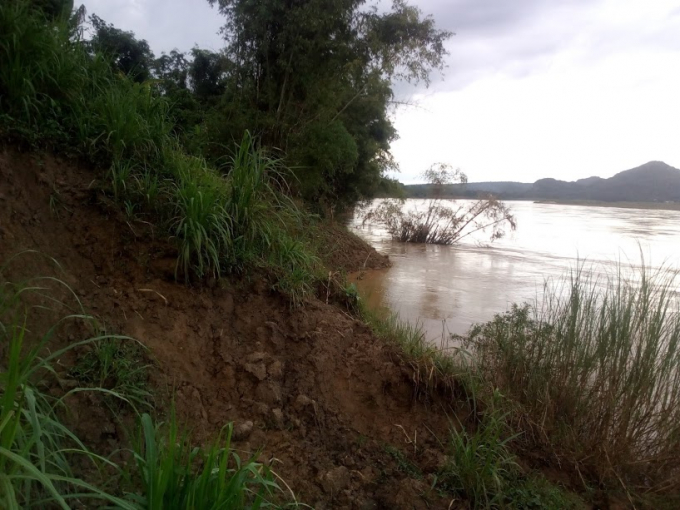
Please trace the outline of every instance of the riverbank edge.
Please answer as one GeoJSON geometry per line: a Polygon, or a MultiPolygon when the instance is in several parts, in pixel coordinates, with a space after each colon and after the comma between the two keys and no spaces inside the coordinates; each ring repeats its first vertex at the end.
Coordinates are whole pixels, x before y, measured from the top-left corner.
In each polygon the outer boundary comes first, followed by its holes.
{"type": "MultiPolygon", "coordinates": [[[[440,383],[448,389],[454,388],[481,410],[481,415],[498,410],[513,423],[507,434],[513,437],[513,450],[522,458],[543,458],[546,466],[555,463],[551,469],[577,474],[584,485],[574,490],[596,507],[631,508],[673,508],[680,503],[680,494],[675,490],[673,470],[663,479],[656,472],[655,485],[644,476],[644,469],[634,467],[647,462],[650,473],[658,460],[647,451],[639,457],[630,453],[626,460],[613,465],[605,446],[592,445],[592,440],[577,435],[587,428],[580,423],[569,440],[559,431],[560,419],[532,415],[531,404],[524,403],[516,387],[506,385],[512,378],[511,373],[520,370],[530,373],[533,369],[517,356],[513,365],[513,354],[505,354],[510,344],[520,342],[528,349],[541,351],[547,342],[578,343],[578,337],[574,340],[550,333],[555,325],[567,323],[556,307],[546,324],[527,306],[513,305],[512,310],[504,314],[497,314],[491,322],[471,328],[469,337],[457,336],[463,347],[444,351],[424,341],[422,331],[382,311],[366,309],[365,304],[359,313],[380,337],[397,344],[407,363],[416,368],[418,375],[416,383],[440,383]],[[489,371],[489,365],[478,372],[468,348],[473,346],[476,353],[492,357],[497,365],[489,371]],[[599,462],[588,463],[591,457],[600,457],[599,462]],[[657,494],[657,487],[664,487],[662,495],[657,494]],[[627,472],[622,478],[619,469],[627,472]],[[557,439],[552,443],[553,433],[557,439]]],[[[586,276],[574,275],[564,283],[572,287],[572,297],[564,301],[579,310],[579,303],[587,303],[582,321],[588,324],[596,316],[614,321],[601,329],[607,331],[612,327],[633,330],[623,317],[645,315],[639,311],[659,309],[661,318],[674,304],[665,297],[674,292],[673,281],[677,282],[677,273],[672,270],[657,272],[643,265],[637,268],[644,290],[637,289],[619,275],[619,281],[615,277],[601,296],[607,304],[615,302],[623,307],[631,306],[634,312],[625,313],[611,312],[606,306],[600,307],[585,297],[594,283],[586,276]],[[634,296],[640,297],[639,305],[634,296]]],[[[673,338],[677,338],[680,324],[671,317],[665,326],[648,331],[641,329],[639,342],[656,346],[651,350],[674,360],[673,338]],[[667,352],[656,349],[660,345],[671,345],[667,352]]],[[[559,402],[553,391],[537,392],[535,387],[531,391],[527,389],[529,400],[543,396],[550,402],[559,402]]],[[[603,338],[595,339],[583,330],[585,346],[578,356],[584,355],[593,341],[600,345],[603,338]]],[[[542,375],[562,366],[563,360],[558,358],[541,367],[542,375]]],[[[652,385],[666,379],[663,371],[650,370],[652,385]]],[[[672,437],[675,433],[660,420],[659,429],[672,437]]],[[[611,352],[634,352],[635,342],[627,350],[611,347],[611,352]]],[[[625,335],[615,335],[611,337],[625,344],[625,335]]],[[[667,452],[674,448],[672,441],[660,451],[667,452]]],[[[557,381],[556,388],[568,388],[564,381],[557,381]]],[[[631,394],[624,392],[622,397],[630,398],[631,394]]],[[[602,412],[614,413],[612,408],[602,412]]]]}
{"type": "MultiPolygon", "coordinates": [[[[190,426],[196,443],[209,443],[227,421],[234,423],[234,447],[243,452],[258,452],[283,463],[277,472],[301,500],[318,507],[351,505],[361,500],[378,508],[450,508],[452,496],[435,483],[448,464],[447,445],[453,415],[457,422],[474,424],[467,397],[450,360],[424,341],[418,330],[391,320],[377,320],[361,307],[350,288],[323,288],[302,306],[291,308],[289,301],[271,288],[264,275],[243,275],[192,286],[176,282],[172,249],[141,222],[131,223],[93,184],[92,170],[49,155],[22,153],[6,146],[0,156],[1,195],[0,204],[0,259],[6,261],[17,253],[32,251],[12,260],[12,272],[18,276],[49,276],[56,270],[82,303],[107,330],[137,339],[150,351],[141,361],[154,367],[145,386],[155,394],[155,413],[162,422],[173,405],[180,420],[190,426]]],[[[126,447],[135,414],[127,407],[113,416],[102,397],[80,395],[68,398],[67,425],[95,451],[105,456],[126,447]]],[[[335,269],[340,283],[346,270],[385,266],[389,261],[341,225],[332,225],[322,236],[354,254],[335,269]]],[[[92,350],[83,349],[61,367],[51,391],[62,394],[62,381],[72,381],[71,368],[92,350]]],[[[71,341],[73,332],[66,338],[56,338],[51,350],[71,341]]],[[[36,330],[52,323],[33,323],[36,330]]],[[[333,264],[332,252],[326,263],[333,264]]]]}

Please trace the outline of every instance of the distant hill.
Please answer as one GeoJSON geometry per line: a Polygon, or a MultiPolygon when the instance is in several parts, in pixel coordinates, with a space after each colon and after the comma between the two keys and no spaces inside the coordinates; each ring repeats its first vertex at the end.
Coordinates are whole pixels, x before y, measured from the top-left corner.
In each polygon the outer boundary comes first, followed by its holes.
{"type": "MultiPolygon", "coordinates": [[[[570,182],[549,178],[540,179],[532,184],[507,181],[474,183],[449,185],[444,188],[443,197],[474,197],[484,193],[490,193],[504,199],[565,200],[584,200],[610,202],[680,202],[680,170],[658,161],[653,161],[632,169],[620,172],[610,178],[591,177],[570,182]]],[[[404,185],[406,196],[414,198],[432,196],[433,187],[427,184],[404,185]]]]}

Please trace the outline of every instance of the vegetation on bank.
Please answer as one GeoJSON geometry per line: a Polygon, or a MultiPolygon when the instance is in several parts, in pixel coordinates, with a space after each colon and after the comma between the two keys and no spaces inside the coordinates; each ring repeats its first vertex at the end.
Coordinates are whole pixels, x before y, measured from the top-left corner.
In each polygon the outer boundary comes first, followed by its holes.
{"type": "MultiPolygon", "coordinates": [[[[253,508],[272,507],[277,500],[285,500],[272,472],[254,458],[240,459],[230,446],[232,427],[228,424],[215,443],[205,448],[195,448],[188,433],[181,431],[173,412],[166,423],[156,423],[142,408],[150,394],[145,378],[139,378],[146,366],[140,357],[131,356],[127,346],[137,342],[130,338],[101,333],[102,325],[93,317],[87,315],[76,295],[64,282],[53,277],[40,277],[17,282],[4,278],[10,260],[0,268],[0,444],[0,506],[7,509],[34,507],[67,508],[107,505],[122,509],[253,508]],[[99,455],[88,448],[70,428],[68,404],[75,396],[85,392],[105,397],[107,402],[140,409],[136,416],[138,436],[129,438],[131,448],[117,453],[120,460],[99,455]],[[81,357],[69,371],[88,375],[80,381],[83,385],[56,392],[66,377],[63,361],[70,353],[87,347],[89,356],[81,357]],[[69,327],[90,332],[90,336],[81,340],[63,342],[69,327]],[[36,316],[62,316],[43,331],[36,316]],[[92,364],[92,358],[105,362],[92,364]]],[[[120,419],[121,406],[115,410],[120,419]]],[[[22,253],[21,257],[38,255],[22,253]]]]}
{"type": "Polygon", "coordinates": [[[473,424],[451,429],[452,468],[459,491],[481,507],[493,506],[516,486],[517,467],[512,454],[542,457],[544,463],[573,474],[581,482],[574,486],[588,499],[602,492],[634,506],[671,508],[680,501],[680,399],[680,307],[677,271],[653,270],[643,267],[619,269],[617,273],[597,280],[580,267],[567,281],[547,283],[544,301],[537,306],[517,305],[488,323],[473,327],[467,337],[459,337],[460,348],[441,349],[427,341],[417,327],[400,323],[396,317],[382,318],[366,310],[361,312],[377,334],[396,343],[406,362],[412,365],[426,389],[442,385],[456,395],[462,391],[472,406],[473,424]],[[475,456],[475,462],[469,461],[467,455],[475,456]]]}
{"type": "Polygon", "coordinates": [[[320,270],[320,263],[297,234],[302,228],[303,214],[288,195],[283,166],[258,145],[247,131],[240,143],[233,145],[219,170],[209,165],[204,158],[187,154],[175,136],[167,99],[155,92],[150,84],[142,84],[118,73],[103,54],[90,54],[87,46],[72,38],[73,26],[65,21],[48,22],[29,2],[16,0],[0,5],[0,127],[5,137],[17,138],[35,147],[51,147],[89,161],[101,169],[105,187],[130,218],[151,222],[178,247],[176,275],[185,281],[263,266],[273,277],[273,284],[297,303],[307,294],[320,270]]]}
{"type": "MultiPolygon", "coordinates": [[[[352,199],[357,197],[350,180],[369,183],[362,193],[380,181],[387,157],[388,141],[393,135],[385,114],[391,90],[376,58],[383,58],[392,76],[410,63],[397,48],[401,43],[427,61],[410,67],[413,72],[424,73],[429,64],[438,65],[442,38],[431,21],[421,22],[417,11],[400,2],[387,27],[381,15],[356,13],[357,3],[342,5],[352,16],[339,19],[370,22],[364,63],[353,68],[344,82],[344,92],[319,90],[337,103],[324,103],[320,95],[301,105],[300,101],[314,81],[312,65],[301,82],[296,60],[283,84],[287,106],[275,110],[283,116],[274,131],[264,103],[253,106],[245,97],[228,98],[236,89],[263,97],[262,83],[271,92],[275,74],[250,82],[247,70],[234,68],[220,55],[220,70],[211,69],[213,56],[196,50],[190,73],[167,61],[158,82],[150,80],[151,68],[143,66],[149,48],[130,35],[93,18],[96,35],[89,43],[81,39],[82,8],[71,16],[69,2],[8,1],[0,4],[0,135],[4,143],[15,140],[34,150],[52,150],[88,163],[100,171],[102,186],[131,220],[147,221],[177,247],[176,276],[186,281],[262,268],[270,275],[272,286],[299,304],[314,288],[322,267],[310,246],[309,223],[296,200],[297,192],[308,198],[352,199]],[[301,147],[318,152],[297,156],[310,164],[292,172],[268,146],[282,142],[293,161],[301,147]],[[338,180],[329,175],[347,155],[333,148],[338,132],[346,149],[357,153],[351,166],[338,171],[338,180]],[[433,37],[434,53],[419,53],[427,46],[412,46],[407,32],[411,26],[422,27],[418,37],[433,37]],[[301,170],[320,171],[323,178],[299,180],[301,170]],[[271,135],[275,132],[301,137],[297,145],[271,135]],[[378,40],[402,29],[406,31],[391,44],[378,40]],[[235,106],[242,110],[240,123],[224,113],[235,106]],[[337,155],[325,166],[313,158],[337,155]],[[352,122],[358,134],[353,138],[344,126],[352,122]],[[374,91],[383,98],[376,105],[374,91]],[[219,127],[234,129],[226,135],[219,127]],[[229,80],[235,88],[223,86],[229,80]]],[[[228,425],[216,444],[197,449],[171,416],[167,425],[155,425],[147,411],[153,411],[149,389],[144,387],[143,366],[136,363],[124,345],[134,340],[97,334],[54,351],[64,323],[75,319],[91,326],[93,321],[82,312],[65,318],[40,337],[29,309],[32,291],[45,292],[33,282],[18,284],[3,280],[0,295],[1,374],[0,447],[0,496],[3,508],[53,505],[63,508],[100,501],[121,508],[257,508],[274,505],[281,492],[270,469],[253,459],[240,459],[230,447],[231,429],[228,425]],[[139,437],[121,463],[91,452],[62,419],[69,396],[86,390],[104,395],[112,408],[120,401],[139,412],[139,437]],[[80,386],[57,398],[46,390],[59,386],[59,370],[50,364],[55,357],[86,344],[93,347],[69,373],[80,386]],[[95,468],[78,473],[83,458],[95,468]]],[[[330,41],[341,42],[322,25],[315,29],[330,41]]],[[[340,55],[334,71],[357,55],[340,55]]],[[[257,62],[259,53],[248,62],[264,72],[257,62]]]]}
{"type": "Polygon", "coordinates": [[[642,267],[637,274],[618,273],[601,282],[577,270],[563,288],[549,288],[544,304],[536,310],[517,306],[510,312],[471,330],[469,341],[480,379],[491,388],[498,388],[514,403],[513,420],[524,431],[523,440],[544,447],[547,454],[559,461],[567,460],[585,477],[609,487],[619,487],[631,493],[679,494],[680,486],[680,308],[677,292],[678,278],[674,271],[652,271],[642,267]]]}
{"type": "MultiPolygon", "coordinates": [[[[66,2],[9,1],[0,4],[0,134],[36,149],[50,149],[82,159],[100,171],[105,189],[128,216],[153,223],[177,248],[177,277],[186,281],[263,268],[275,287],[299,305],[325,274],[308,238],[308,225],[297,198],[304,197],[331,210],[380,188],[382,171],[389,166],[389,141],[395,136],[385,113],[391,97],[390,77],[427,79],[427,70],[440,66],[446,34],[401,1],[387,14],[359,11],[360,2],[338,2],[326,13],[316,1],[283,12],[277,2],[254,14],[244,2],[218,1],[227,19],[228,52],[218,55],[195,50],[190,63],[179,52],[152,61],[149,48],[129,34],[94,19],[96,36],[87,44],[78,37],[82,11],[71,17],[66,2]],[[287,165],[271,149],[284,148],[287,165]],[[273,26],[275,33],[258,32],[260,26],[273,26]],[[318,27],[306,22],[322,13],[318,27]],[[121,58],[132,47],[135,60],[121,58]],[[234,38],[245,26],[247,39],[234,38]],[[289,31],[303,26],[313,34],[289,31]]],[[[575,277],[568,295],[535,312],[521,307],[471,332],[469,353],[459,351],[453,356],[426,343],[417,329],[362,313],[380,337],[396,343],[415,370],[417,387],[427,390],[442,386],[470,403],[470,419],[451,424],[451,436],[441,441],[448,457],[435,486],[476,506],[567,507],[573,503],[563,492],[520,467],[518,454],[535,447],[566,469],[574,467],[587,488],[622,489],[630,500],[657,495],[668,500],[678,492],[678,315],[671,299],[671,281],[657,275],[638,288],[619,278],[601,292],[575,277]]],[[[196,449],[171,414],[166,425],[153,424],[153,400],[131,339],[103,334],[100,326],[83,312],[79,301],[49,330],[40,332],[31,318],[53,284],[74,295],[56,279],[9,283],[0,276],[0,501],[5,508],[52,505],[60,507],[98,502],[125,508],[263,507],[284,498],[271,470],[253,458],[243,460],[231,449],[229,425],[214,445],[196,449]],[[106,395],[111,406],[125,405],[137,411],[137,435],[124,463],[96,455],[68,429],[64,411],[68,397],[86,390],[106,395]],[[93,347],[69,373],[81,385],[57,396],[47,391],[61,371],[52,361],[79,346],[93,347]],[[60,345],[64,323],[81,322],[88,339],[60,345]],[[97,469],[78,472],[82,459],[97,469]]],[[[51,304],[58,311],[68,310],[59,299],[51,304]]]]}
{"type": "Polygon", "coordinates": [[[580,509],[586,506],[583,500],[565,488],[548,482],[540,471],[522,468],[513,450],[520,433],[513,431],[503,395],[497,390],[490,395],[483,395],[470,353],[461,349],[438,346],[427,340],[420,327],[400,321],[397,315],[384,316],[367,308],[362,299],[356,299],[355,309],[379,337],[396,348],[405,363],[413,369],[413,382],[417,393],[441,392],[454,400],[453,408],[455,413],[450,419],[449,436],[440,438],[441,449],[446,455],[446,462],[440,469],[434,481],[433,487],[453,500],[464,500],[473,508],[521,508],[525,509],[562,508],[580,509]]]}
{"type": "Polygon", "coordinates": [[[490,240],[495,240],[504,236],[506,227],[512,230],[516,228],[516,220],[508,207],[492,195],[484,196],[472,202],[461,204],[443,197],[445,188],[455,181],[463,183],[467,181],[467,176],[458,169],[454,170],[444,164],[435,164],[423,173],[423,177],[431,184],[433,194],[423,210],[416,206],[408,207],[404,199],[396,200],[384,200],[363,214],[363,224],[369,223],[383,225],[394,240],[406,242],[447,245],[452,245],[469,236],[490,231],[490,240]]]}
{"type": "MultiPolygon", "coordinates": [[[[36,151],[49,150],[83,161],[101,173],[95,184],[112,197],[129,219],[150,223],[177,247],[176,277],[190,283],[209,276],[264,269],[275,288],[298,304],[315,289],[322,267],[311,246],[309,222],[300,205],[299,196],[332,211],[337,204],[349,203],[378,189],[390,164],[389,143],[395,134],[386,114],[391,96],[390,79],[398,75],[406,79],[427,80],[428,69],[440,67],[446,33],[436,30],[431,19],[422,20],[419,11],[399,1],[388,15],[359,9],[361,2],[335,3],[330,11],[313,2],[289,7],[290,26],[314,31],[315,51],[308,51],[309,33],[260,34],[246,2],[220,2],[230,27],[249,28],[247,45],[219,55],[195,50],[190,64],[179,53],[150,64],[148,44],[93,17],[94,36],[89,42],[82,39],[83,8],[71,13],[72,1],[11,0],[0,4],[0,137],[36,151]],[[275,69],[284,60],[274,54],[278,45],[266,46],[274,38],[288,51],[286,69],[275,69]],[[313,27],[307,20],[324,14],[326,22],[313,27]]],[[[84,313],[66,317],[41,336],[32,318],[31,293],[48,291],[30,281],[24,285],[2,280],[1,323],[0,495],[2,507],[96,505],[98,501],[121,508],[260,508],[284,499],[271,471],[253,458],[241,460],[230,447],[231,429],[228,424],[218,442],[205,448],[195,447],[171,414],[168,425],[154,425],[151,394],[144,384],[143,368],[124,346],[132,339],[102,335],[84,313]],[[70,396],[86,391],[103,394],[112,408],[122,401],[137,413],[139,436],[121,462],[92,453],[63,420],[70,396]],[[58,356],[81,346],[93,347],[68,373],[80,386],[55,397],[62,369],[49,364],[58,356]],[[82,321],[95,332],[89,339],[54,348],[64,339],[60,329],[71,320],[82,321]],[[97,468],[80,471],[83,461],[97,468]]],[[[272,28],[280,27],[279,4],[271,1],[271,10],[258,12],[272,28]]]]}
{"type": "MultiPolygon", "coordinates": [[[[329,213],[391,186],[384,173],[396,167],[389,151],[396,134],[388,113],[393,106],[393,82],[429,83],[431,72],[443,69],[444,43],[452,34],[437,29],[433,20],[402,0],[379,12],[376,6],[367,6],[363,0],[282,2],[267,0],[256,10],[245,0],[213,0],[217,15],[224,16],[224,48],[218,52],[195,48],[188,52],[175,50],[156,58],[147,42],[92,15],[86,25],[84,7],[71,14],[72,0],[10,0],[5,7],[0,95],[5,130],[51,146],[67,146],[90,157],[107,148],[117,149],[119,156],[144,155],[142,163],[171,136],[185,153],[204,159],[209,166],[227,175],[232,146],[249,130],[261,146],[286,158],[287,186],[317,212],[329,213]],[[31,10],[31,19],[18,30],[15,24],[31,10]],[[45,31],[45,18],[55,30],[45,31]]],[[[111,155],[106,149],[92,160],[107,166],[111,155]]]]}

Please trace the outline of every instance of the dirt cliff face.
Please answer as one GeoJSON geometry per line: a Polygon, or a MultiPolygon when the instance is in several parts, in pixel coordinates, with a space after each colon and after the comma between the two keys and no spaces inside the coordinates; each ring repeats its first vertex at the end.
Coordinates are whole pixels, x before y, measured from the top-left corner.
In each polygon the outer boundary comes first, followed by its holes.
{"type": "MultiPolygon", "coordinates": [[[[151,384],[155,388],[158,413],[167,410],[173,394],[178,414],[193,432],[196,442],[210,441],[228,421],[235,424],[235,447],[245,455],[262,449],[261,459],[268,461],[301,501],[318,508],[449,508],[449,502],[430,489],[432,477],[444,461],[441,443],[446,441],[450,400],[435,394],[419,394],[414,390],[412,370],[400,363],[397,353],[373,336],[366,326],[324,298],[292,310],[287,300],[271,291],[265,280],[258,277],[213,281],[192,287],[174,281],[174,251],[147,223],[128,219],[99,191],[95,174],[73,162],[26,155],[6,148],[0,155],[0,263],[22,250],[36,250],[46,256],[15,258],[9,270],[23,276],[54,274],[54,265],[47,257],[53,257],[61,266],[60,277],[72,287],[86,308],[106,324],[108,331],[132,336],[147,346],[154,365],[151,384]]],[[[92,446],[104,451],[126,443],[124,429],[97,400],[82,397],[69,402],[78,430],[92,446]]],[[[366,259],[367,246],[357,246],[355,259],[366,259]]]]}
{"type": "Polygon", "coordinates": [[[331,269],[348,273],[371,269],[381,269],[390,267],[391,263],[388,256],[381,254],[356,235],[350,232],[340,223],[325,224],[320,233],[320,251],[324,263],[331,269]]]}

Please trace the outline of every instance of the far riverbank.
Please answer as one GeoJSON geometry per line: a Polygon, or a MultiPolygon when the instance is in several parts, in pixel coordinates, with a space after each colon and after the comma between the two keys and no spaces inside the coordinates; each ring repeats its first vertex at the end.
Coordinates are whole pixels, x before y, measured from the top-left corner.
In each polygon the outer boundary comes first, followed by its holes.
{"type": "Polygon", "coordinates": [[[577,200],[537,200],[533,203],[542,204],[575,205],[580,206],[603,207],[632,209],[669,210],[677,211],[680,210],[680,203],[676,202],[659,203],[655,202],[611,202],[599,201],[577,200]]]}

